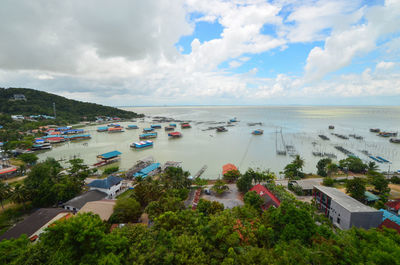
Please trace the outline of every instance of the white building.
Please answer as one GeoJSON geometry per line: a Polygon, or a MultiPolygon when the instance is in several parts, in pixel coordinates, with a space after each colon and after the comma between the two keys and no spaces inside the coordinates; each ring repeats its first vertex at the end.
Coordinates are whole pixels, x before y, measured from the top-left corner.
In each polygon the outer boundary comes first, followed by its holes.
{"type": "Polygon", "coordinates": [[[86,186],[90,186],[90,190],[97,190],[105,193],[110,197],[114,197],[119,190],[121,189],[122,181],[123,179],[118,177],[112,176],[110,176],[104,179],[98,179],[93,181],[86,186]]]}
{"type": "Polygon", "coordinates": [[[353,226],[366,229],[378,227],[382,222],[382,212],[368,206],[347,195],[335,188],[316,185],[314,186],[313,195],[319,209],[332,221],[334,225],[344,230],[350,229],[353,226]]]}

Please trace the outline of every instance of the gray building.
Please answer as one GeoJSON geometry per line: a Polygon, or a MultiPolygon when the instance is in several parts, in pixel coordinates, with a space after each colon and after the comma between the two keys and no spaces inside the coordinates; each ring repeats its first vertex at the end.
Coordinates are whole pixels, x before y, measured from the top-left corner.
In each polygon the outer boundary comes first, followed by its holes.
{"type": "Polygon", "coordinates": [[[353,226],[366,229],[378,227],[382,222],[382,212],[365,205],[353,198],[334,188],[316,185],[314,186],[313,195],[316,201],[318,208],[332,221],[334,225],[344,230],[351,228],[353,226]]]}
{"type": "Polygon", "coordinates": [[[63,208],[74,212],[78,212],[87,202],[98,201],[106,198],[107,194],[103,192],[96,190],[90,190],[66,202],[62,205],[63,208]]]}

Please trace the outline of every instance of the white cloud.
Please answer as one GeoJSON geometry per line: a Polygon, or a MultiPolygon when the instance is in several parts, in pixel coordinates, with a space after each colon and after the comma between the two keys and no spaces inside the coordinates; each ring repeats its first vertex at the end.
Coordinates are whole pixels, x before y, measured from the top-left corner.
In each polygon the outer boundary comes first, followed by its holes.
{"type": "Polygon", "coordinates": [[[376,66],[377,69],[382,69],[387,70],[393,68],[396,64],[393,62],[389,62],[381,61],[383,62],[379,62],[376,66]]]}

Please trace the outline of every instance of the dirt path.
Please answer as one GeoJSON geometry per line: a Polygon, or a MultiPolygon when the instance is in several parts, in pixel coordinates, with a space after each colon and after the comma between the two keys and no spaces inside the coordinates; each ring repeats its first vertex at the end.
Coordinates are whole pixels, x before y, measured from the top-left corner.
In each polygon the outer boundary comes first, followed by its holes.
{"type": "Polygon", "coordinates": [[[3,180],[3,182],[7,183],[11,183],[25,179],[27,176],[26,174],[25,176],[17,177],[3,180]]]}

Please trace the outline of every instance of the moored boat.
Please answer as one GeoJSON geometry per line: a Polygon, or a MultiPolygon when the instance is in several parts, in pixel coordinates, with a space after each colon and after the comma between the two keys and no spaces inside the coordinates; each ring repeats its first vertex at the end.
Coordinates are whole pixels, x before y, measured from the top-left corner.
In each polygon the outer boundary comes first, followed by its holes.
{"type": "Polygon", "coordinates": [[[129,130],[133,129],[137,129],[140,128],[136,125],[128,125],[126,128],[129,130]]]}
{"type": "Polygon", "coordinates": [[[329,128],[330,129],[334,129],[335,127],[333,125],[329,125],[328,129],[329,128]]]}
{"type": "Polygon", "coordinates": [[[184,129],[191,128],[191,125],[188,123],[186,122],[181,124],[181,128],[184,129]]]}
{"type": "Polygon", "coordinates": [[[171,126],[170,126],[166,126],[165,129],[165,131],[172,131],[176,128],[171,126]]]}
{"type": "Polygon", "coordinates": [[[106,126],[101,126],[103,127],[98,127],[97,130],[99,132],[104,132],[108,131],[108,127],[106,126]]]}
{"type": "Polygon", "coordinates": [[[91,138],[90,134],[81,134],[77,135],[66,135],[64,138],[68,139],[72,141],[75,140],[80,140],[89,139],[91,138]]]}
{"type": "Polygon", "coordinates": [[[236,117],[233,118],[229,120],[230,123],[237,122],[238,122],[236,117]]]}
{"type": "Polygon", "coordinates": [[[149,132],[153,132],[154,130],[154,128],[145,128],[144,127],[143,132],[148,133],[149,132]]]}
{"type": "Polygon", "coordinates": [[[380,131],[380,129],[378,128],[372,128],[371,127],[370,132],[379,133],[380,131]]]}
{"type": "Polygon", "coordinates": [[[182,137],[182,134],[179,132],[172,132],[167,134],[169,135],[167,136],[174,138],[178,138],[182,137]]]}
{"type": "Polygon", "coordinates": [[[145,141],[135,142],[130,145],[131,147],[136,149],[140,149],[153,146],[153,141],[149,140],[145,141]]]}
{"type": "Polygon", "coordinates": [[[120,156],[122,153],[118,151],[114,150],[116,151],[113,151],[98,155],[97,158],[101,160],[100,161],[92,165],[95,167],[100,167],[109,164],[117,162],[120,160],[120,156]]]}
{"type": "Polygon", "coordinates": [[[400,144],[400,139],[396,138],[391,138],[390,141],[391,143],[395,143],[400,144]]]}
{"type": "Polygon", "coordinates": [[[108,132],[111,133],[125,132],[123,131],[123,127],[119,126],[121,127],[112,127],[108,128],[108,132]]]}
{"type": "Polygon", "coordinates": [[[49,144],[51,143],[41,143],[39,144],[33,144],[31,150],[33,151],[48,150],[52,148],[53,147],[49,144]]]}
{"type": "Polygon", "coordinates": [[[217,132],[224,132],[228,131],[225,127],[221,126],[218,126],[216,129],[217,132]]]}
{"type": "Polygon", "coordinates": [[[67,140],[63,137],[48,137],[50,138],[46,138],[46,141],[49,143],[59,143],[64,142],[67,140]]]}
{"type": "Polygon", "coordinates": [[[255,130],[251,133],[254,135],[262,135],[264,131],[262,129],[258,129],[256,130],[255,130]]]}
{"type": "Polygon", "coordinates": [[[151,133],[147,133],[139,135],[139,139],[148,139],[155,138],[157,137],[157,133],[155,132],[151,133]]]}
{"type": "Polygon", "coordinates": [[[397,132],[386,132],[382,131],[384,132],[379,132],[378,135],[382,137],[395,137],[397,136],[397,132]]]}
{"type": "Polygon", "coordinates": [[[175,127],[178,126],[174,123],[170,123],[169,126],[171,127],[175,127]]]}
{"type": "Polygon", "coordinates": [[[161,125],[151,125],[151,128],[156,129],[160,129],[161,127],[161,125]]]}

